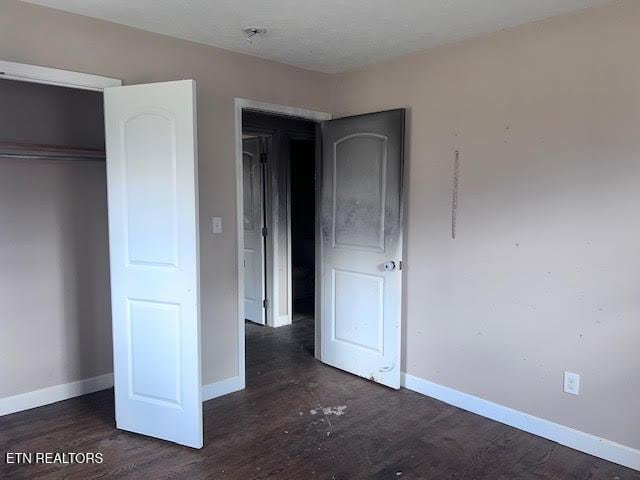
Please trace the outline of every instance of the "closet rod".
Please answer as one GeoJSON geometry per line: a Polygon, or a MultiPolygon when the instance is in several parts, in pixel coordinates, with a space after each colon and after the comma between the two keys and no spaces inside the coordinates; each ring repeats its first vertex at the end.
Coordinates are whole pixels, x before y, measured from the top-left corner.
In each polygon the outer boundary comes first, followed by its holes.
{"type": "Polygon", "coordinates": [[[0,157],[7,158],[36,159],[46,159],[53,160],[57,159],[64,160],[88,160],[105,161],[106,157],[105,151],[97,149],[77,147],[70,147],[55,145],[32,144],[9,142],[0,142],[0,157]]]}
{"type": "Polygon", "coordinates": [[[93,156],[74,156],[48,155],[40,154],[42,155],[32,154],[19,154],[13,153],[9,154],[0,152],[0,158],[12,159],[51,160],[73,161],[76,160],[90,161],[105,162],[105,157],[93,156]]]}

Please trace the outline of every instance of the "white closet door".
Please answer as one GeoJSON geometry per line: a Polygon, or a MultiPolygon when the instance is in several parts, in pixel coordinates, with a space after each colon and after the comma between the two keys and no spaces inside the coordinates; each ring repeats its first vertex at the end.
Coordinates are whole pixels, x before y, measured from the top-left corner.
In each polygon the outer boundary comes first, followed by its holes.
{"type": "Polygon", "coordinates": [[[114,361],[116,421],[118,428],[198,448],[202,447],[202,428],[197,188],[195,97],[195,81],[183,81],[109,88],[105,90],[105,107],[114,361]]]}

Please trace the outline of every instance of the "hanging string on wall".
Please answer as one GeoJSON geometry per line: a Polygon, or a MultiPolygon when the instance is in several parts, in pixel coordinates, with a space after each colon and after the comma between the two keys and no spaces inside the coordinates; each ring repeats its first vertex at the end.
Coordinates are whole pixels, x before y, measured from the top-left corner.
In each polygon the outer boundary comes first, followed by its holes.
{"type": "Polygon", "coordinates": [[[451,214],[451,231],[452,239],[456,239],[457,217],[458,198],[459,176],[459,151],[456,149],[454,158],[453,181],[452,205],[451,214]]]}

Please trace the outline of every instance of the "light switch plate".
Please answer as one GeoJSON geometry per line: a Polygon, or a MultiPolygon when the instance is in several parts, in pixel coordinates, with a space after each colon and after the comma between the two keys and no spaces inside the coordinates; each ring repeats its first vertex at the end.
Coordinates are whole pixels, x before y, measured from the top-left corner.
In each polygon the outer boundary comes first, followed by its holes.
{"type": "Polygon", "coordinates": [[[580,385],[580,375],[572,372],[564,371],[564,392],[570,394],[575,395],[579,395],[580,385]]]}
{"type": "Polygon", "coordinates": [[[212,217],[211,222],[211,233],[214,234],[218,234],[222,233],[222,217],[212,217]]]}

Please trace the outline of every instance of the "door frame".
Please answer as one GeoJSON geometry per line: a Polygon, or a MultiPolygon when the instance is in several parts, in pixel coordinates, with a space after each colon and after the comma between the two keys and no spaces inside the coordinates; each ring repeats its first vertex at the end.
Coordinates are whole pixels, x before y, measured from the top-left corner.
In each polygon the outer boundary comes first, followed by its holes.
{"type": "MultiPolygon", "coordinates": [[[[243,203],[242,160],[242,109],[249,109],[267,113],[271,113],[301,118],[318,122],[329,120],[333,118],[331,113],[262,102],[236,97],[234,101],[235,120],[236,186],[237,259],[238,277],[238,354],[239,375],[244,389],[245,383],[245,330],[244,307],[244,283],[243,252],[241,247],[244,243],[243,218],[244,207],[243,203]]],[[[319,291],[319,282],[316,282],[315,323],[315,357],[320,360],[320,346],[319,342],[320,324],[318,295],[319,291]]],[[[319,219],[316,214],[316,226],[319,219]]],[[[316,240],[316,253],[318,247],[316,240]]]]}

